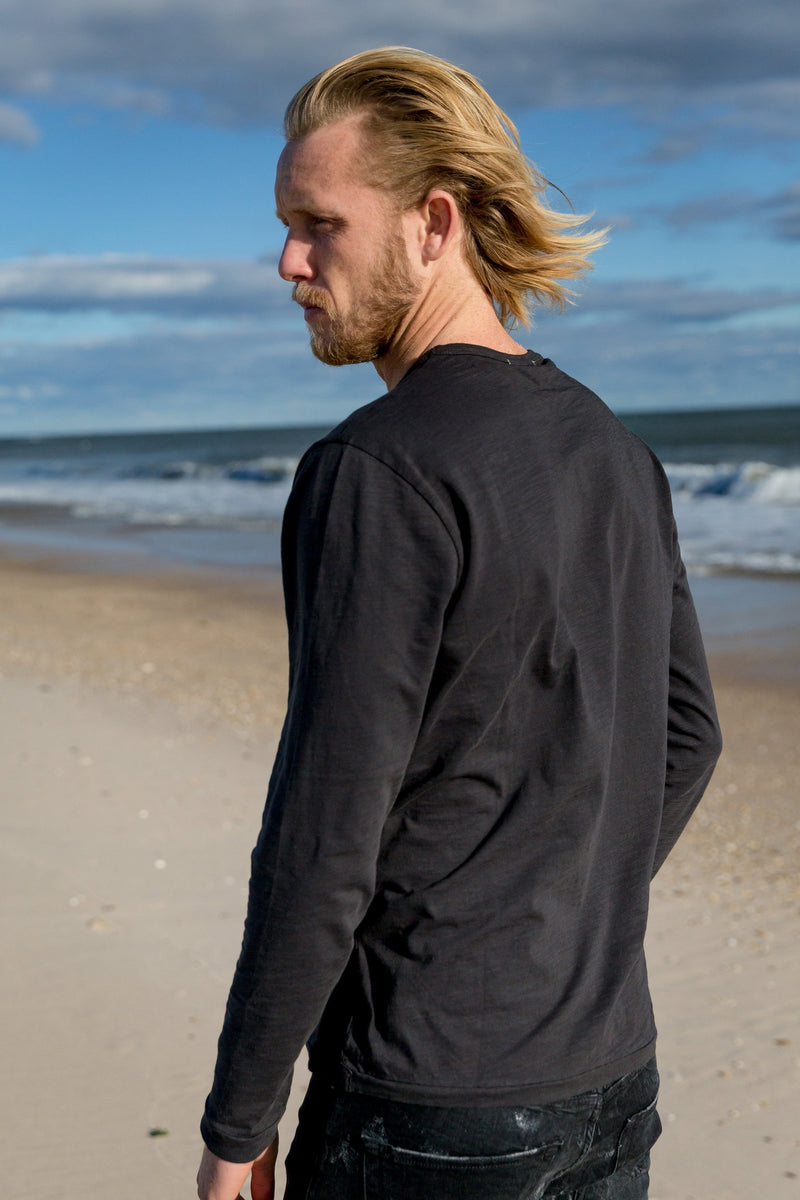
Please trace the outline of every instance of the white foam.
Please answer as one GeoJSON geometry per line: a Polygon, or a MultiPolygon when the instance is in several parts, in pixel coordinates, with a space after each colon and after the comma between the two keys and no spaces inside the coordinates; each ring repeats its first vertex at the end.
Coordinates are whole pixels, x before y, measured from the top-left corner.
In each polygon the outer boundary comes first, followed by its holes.
{"type": "Polygon", "coordinates": [[[253,487],[217,474],[206,478],[156,479],[82,479],[78,478],[26,479],[0,485],[0,504],[53,505],[65,508],[75,517],[113,519],[129,524],[239,524],[243,522],[274,522],[280,519],[292,484],[287,478],[253,487]]]}
{"type": "Polygon", "coordinates": [[[761,503],[795,505],[800,504],[800,467],[779,467],[762,461],[749,461],[741,464],[725,463],[710,464],[698,463],[664,464],[672,488],[677,495],[688,496],[704,501],[712,496],[724,496],[731,499],[761,503]]]}
{"type": "MultiPolygon", "coordinates": [[[[0,482],[0,504],[58,506],[77,518],[109,521],[128,526],[190,527],[275,533],[288,497],[296,459],[278,455],[248,456],[233,453],[228,461],[212,465],[177,452],[173,460],[163,456],[159,461],[123,455],[113,460],[67,459],[29,460],[5,464],[0,482]]],[[[695,572],[734,571],[800,575],[800,466],[779,466],[755,459],[744,463],[667,463],[683,555],[688,567],[695,572]]]]}

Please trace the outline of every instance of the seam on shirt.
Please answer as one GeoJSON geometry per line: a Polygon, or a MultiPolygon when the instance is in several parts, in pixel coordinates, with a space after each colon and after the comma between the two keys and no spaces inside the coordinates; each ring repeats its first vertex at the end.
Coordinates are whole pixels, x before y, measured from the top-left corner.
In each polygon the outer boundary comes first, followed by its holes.
{"type": "Polygon", "coordinates": [[[540,366],[545,360],[539,352],[526,347],[522,354],[496,350],[491,347],[468,343],[445,343],[431,348],[427,357],[438,357],[445,356],[456,357],[461,356],[480,357],[499,364],[505,364],[511,366],[540,366]]]}
{"type": "Polygon", "coordinates": [[[383,459],[377,454],[342,437],[329,437],[316,444],[312,449],[321,448],[327,445],[339,445],[359,452],[376,462],[402,480],[420,499],[430,510],[442,526],[452,544],[457,557],[459,572],[459,577],[463,569],[463,560],[460,548],[447,523],[430,499],[400,470],[383,459]]]}

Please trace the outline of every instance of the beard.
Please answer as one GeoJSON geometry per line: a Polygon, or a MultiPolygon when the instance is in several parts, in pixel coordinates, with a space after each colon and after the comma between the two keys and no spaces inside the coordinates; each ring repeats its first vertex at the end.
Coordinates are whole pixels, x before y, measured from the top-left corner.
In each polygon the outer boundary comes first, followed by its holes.
{"type": "Polygon", "coordinates": [[[374,281],[373,289],[365,299],[356,301],[346,312],[336,312],[328,293],[323,289],[301,283],[294,286],[292,298],[300,304],[320,308],[326,313],[328,320],[322,329],[310,328],[310,344],[313,354],[325,364],[335,366],[373,361],[385,356],[419,292],[410,275],[405,245],[399,236],[394,242],[386,247],[373,271],[374,281]]]}

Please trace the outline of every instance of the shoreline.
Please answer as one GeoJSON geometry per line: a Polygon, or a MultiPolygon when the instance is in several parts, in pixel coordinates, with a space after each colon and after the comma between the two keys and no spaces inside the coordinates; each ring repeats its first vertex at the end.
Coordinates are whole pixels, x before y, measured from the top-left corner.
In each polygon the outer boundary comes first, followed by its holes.
{"type": "MultiPolygon", "coordinates": [[[[200,621],[204,594],[221,597],[233,605],[253,636],[259,621],[264,621],[265,642],[274,656],[275,642],[285,639],[280,568],[277,564],[222,563],[212,561],[170,560],[137,552],[127,553],[84,547],[77,553],[70,548],[7,543],[0,538],[0,574],[9,589],[22,588],[36,606],[42,591],[36,581],[46,581],[46,587],[60,589],[74,598],[82,588],[89,616],[92,596],[100,597],[106,588],[116,594],[140,598],[157,615],[159,592],[165,594],[166,613],[182,593],[190,610],[196,610],[200,621]]],[[[721,684],[776,685],[800,692],[800,578],[720,575],[689,576],[713,676],[721,684]]],[[[100,600],[97,612],[108,612],[108,605],[100,600]]]]}
{"type": "MultiPolygon", "coordinates": [[[[79,1194],[86,1200],[191,1191],[201,1144],[197,1127],[210,1076],[227,990],[239,946],[249,862],[284,709],[288,663],[279,573],[158,565],[47,554],[6,554],[0,550],[4,619],[0,627],[0,696],[3,706],[5,816],[0,841],[10,901],[3,934],[12,983],[0,1003],[8,1045],[1,1125],[9,1137],[7,1191],[36,1200],[79,1194]]],[[[647,955],[659,1034],[664,1133],[654,1152],[651,1200],[749,1200],[762,1193],[779,1200],[797,1196],[800,1156],[794,1119],[800,1049],[797,1015],[800,833],[800,624],[780,623],[744,634],[721,633],[708,640],[726,749],[695,818],[653,884],[647,955]]],[[[300,1070],[283,1131],[285,1151],[304,1080],[300,1070]]]]}
{"type": "MultiPolygon", "coordinates": [[[[111,517],[75,517],[67,507],[54,504],[0,504],[0,561],[21,561],[102,575],[123,572],[140,576],[195,574],[259,577],[280,573],[280,519],[277,515],[230,525],[188,521],[128,523],[111,517]]],[[[771,636],[773,642],[791,648],[800,619],[800,571],[722,566],[689,568],[689,578],[708,649],[726,652],[733,643],[755,633],[762,644],[771,636]],[[787,633],[781,640],[781,627],[787,633]]]]}

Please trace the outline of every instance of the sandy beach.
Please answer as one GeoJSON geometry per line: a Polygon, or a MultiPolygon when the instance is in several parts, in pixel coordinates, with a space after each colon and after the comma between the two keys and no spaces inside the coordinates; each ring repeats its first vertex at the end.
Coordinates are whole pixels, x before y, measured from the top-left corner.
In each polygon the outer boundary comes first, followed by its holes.
{"type": "MultiPolygon", "coordinates": [[[[197,1127],[214,1060],[214,1048],[240,938],[249,863],[283,711],[286,682],[285,635],[278,577],[116,569],[62,559],[2,556],[0,563],[3,609],[0,648],[3,761],[2,869],[7,895],[2,924],[7,983],[0,1001],[5,1048],[1,1127],[6,1195],[17,1200],[118,1200],[193,1195],[200,1141],[197,1127]]],[[[796,1117],[800,1052],[798,930],[800,822],[800,624],[766,646],[741,640],[715,646],[712,665],[727,748],[706,799],[653,887],[648,957],[660,1039],[664,1134],[654,1154],[651,1200],[781,1200],[800,1197],[800,1126],[796,1117]]],[[[304,1080],[300,1069],[285,1126],[285,1147],[304,1080]]]]}

